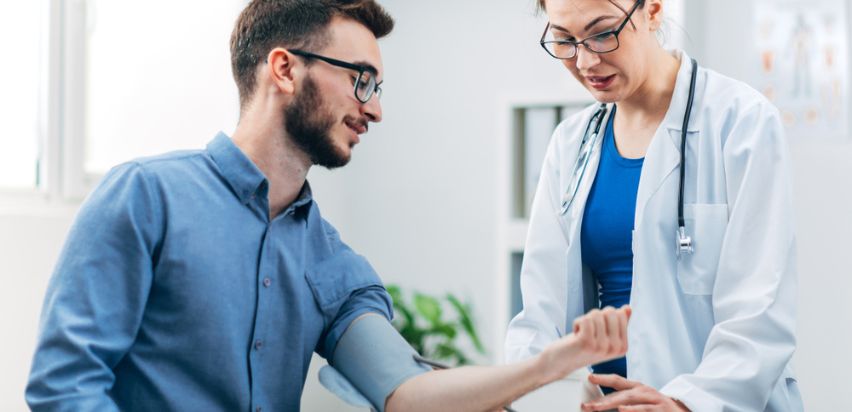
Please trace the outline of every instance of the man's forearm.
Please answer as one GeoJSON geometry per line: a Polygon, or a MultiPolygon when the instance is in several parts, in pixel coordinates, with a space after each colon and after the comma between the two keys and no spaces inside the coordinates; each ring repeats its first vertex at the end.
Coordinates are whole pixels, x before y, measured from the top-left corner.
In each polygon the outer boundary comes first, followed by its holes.
{"type": "Polygon", "coordinates": [[[594,310],[574,322],[573,333],[553,342],[533,358],[511,365],[488,367],[469,367],[429,372],[405,381],[386,399],[386,411],[412,411],[449,410],[478,411],[495,410],[542,386],[562,378],[578,368],[623,356],[627,351],[626,328],[630,313],[629,306],[619,309],[607,308],[603,310],[594,310]]]}
{"type": "Polygon", "coordinates": [[[433,411],[437,410],[486,411],[497,410],[526,394],[558,378],[547,378],[545,369],[539,365],[541,357],[537,357],[511,365],[485,367],[481,366],[473,366],[434,371],[417,376],[403,383],[387,400],[386,411],[390,412],[405,411],[433,411]]]}

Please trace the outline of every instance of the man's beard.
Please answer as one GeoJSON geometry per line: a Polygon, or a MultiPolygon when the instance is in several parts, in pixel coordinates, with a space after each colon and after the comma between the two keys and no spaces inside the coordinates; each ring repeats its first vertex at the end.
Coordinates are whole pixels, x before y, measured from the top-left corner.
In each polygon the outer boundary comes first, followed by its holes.
{"type": "Polygon", "coordinates": [[[331,169],[344,166],[349,162],[351,156],[335,146],[330,131],[335,122],[332,114],[324,111],[323,101],[312,77],[307,75],[300,92],[290,106],[285,109],[285,129],[292,140],[304,153],[308,155],[312,163],[331,169]]]}

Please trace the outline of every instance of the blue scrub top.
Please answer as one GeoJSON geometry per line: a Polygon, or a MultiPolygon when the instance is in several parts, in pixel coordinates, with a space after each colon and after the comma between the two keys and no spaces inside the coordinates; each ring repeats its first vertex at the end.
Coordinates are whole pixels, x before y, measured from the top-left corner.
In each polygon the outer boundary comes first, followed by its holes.
{"type": "MultiPolygon", "coordinates": [[[[639,181],[644,159],[630,159],[622,157],[618,152],[613,131],[616,110],[615,107],[606,128],[598,170],[585,207],[581,232],[582,263],[591,270],[597,282],[601,307],[611,306],[616,308],[629,303],[633,271],[632,234],[639,181]]],[[[593,366],[594,373],[617,374],[626,377],[626,358],[621,358],[593,366]]]]}

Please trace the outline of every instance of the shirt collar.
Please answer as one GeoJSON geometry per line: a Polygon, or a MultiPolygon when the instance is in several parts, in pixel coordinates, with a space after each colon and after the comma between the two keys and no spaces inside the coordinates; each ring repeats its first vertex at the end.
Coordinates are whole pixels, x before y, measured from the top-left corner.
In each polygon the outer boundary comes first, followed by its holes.
{"type": "MultiPolygon", "coordinates": [[[[207,146],[207,151],[219,169],[222,176],[228,183],[242,204],[247,204],[255,196],[267,196],[268,184],[265,176],[249,158],[233,142],[225,133],[219,132],[216,136],[207,146]]],[[[289,208],[298,209],[312,202],[312,191],[308,182],[306,181],[297,198],[289,208]]]]}
{"type": "Polygon", "coordinates": [[[308,181],[306,180],[301,190],[299,195],[290,207],[297,209],[299,209],[303,206],[309,205],[312,201],[312,190],[308,181]]]}
{"type": "Polygon", "coordinates": [[[265,176],[257,167],[231,140],[225,133],[219,132],[215,138],[207,145],[207,151],[219,169],[220,173],[243,204],[247,203],[258,191],[262,187],[267,186],[265,176]]]}

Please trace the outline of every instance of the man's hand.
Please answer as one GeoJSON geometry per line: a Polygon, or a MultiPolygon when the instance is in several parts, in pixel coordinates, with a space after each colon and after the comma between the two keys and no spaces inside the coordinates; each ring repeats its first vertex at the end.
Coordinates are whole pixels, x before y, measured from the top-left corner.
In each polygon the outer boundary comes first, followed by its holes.
{"type": "Polygon", "coordinates": [[[673,412],[690,411],[682,403],[662,394],[655,389],[637,382],[631,381],[614,374],[602,375],[593,374],[589,376],[589,381],[595,384],[610,387],[617,391],[602,398],[582,404],[583,412],[600,411],[607,411],[616,409],[620,412],[648,411],[673,412]]]}
{"type": "Polygon", "coordinates": [[[540,354],[538,362],[544,373],[544,383],[548,383],[562,378],[578,368],[598,363],[623,356],[627,350],[627,325],[632,310],[626,305],[619,309],[608,307],[601,310],[595,309],[574,321],[572,333],[551,344],[540,354]]]}

